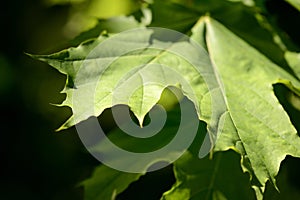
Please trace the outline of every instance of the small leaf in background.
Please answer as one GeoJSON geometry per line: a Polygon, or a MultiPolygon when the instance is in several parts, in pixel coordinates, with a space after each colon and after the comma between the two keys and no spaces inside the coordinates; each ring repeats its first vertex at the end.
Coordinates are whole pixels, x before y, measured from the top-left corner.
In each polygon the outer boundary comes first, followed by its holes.
{"type": "Polygon", "coordinates": [[[186,152],[181,158],[174,163],[174,172],[177,180],[173,187],[169,191],[165,192],[162,198],[164,200],[171,200],[175,199],[186,200],[211,199],[215,200],[228,199],[228,200],[235,199],[252,200],[255,196],[254,192],[250,189],[250,185],[248,175],[243,173],[240,167],[236,164],[239,158],[234,152],[230,151],[231,152],[220,153],[216,153],[212,159],[207,158],[200,159],[196,156],[191,154],[190,152],[186,152]]]}
{"type": "Polygon", "coordinates": [[[130,16],[120,16],[114,17],[107,19],[99,19],[97,24],[92,28],[88,30],[83,32],[73,39],[72,39],[70,43],[75,46],[89,39],[98,37],[100,33],[104,32],[113,33],[117,33],[131,29],[135,28],[144,27],[150,24],[151,20],[151,11],[146,8],[138,11],[132,14],[136,14],[137,16],[132,15],[130,16]]]}
{"type": "Polygon", "coordinates": [[[110,168],[103,165],[97,167],[93,173],[92,178],[86,180],[81,184],[84,186],[85,190],[85,197],[84,195],[85,200],[111,200],[115,199],[116,196],[127,188],[130,183],[137,180],[143,174],[137,174],[121,172],[110,168]]]}
{"type": "MultiPolygon", "coordinates": [[[[139,10],[140,8],[145,7],[146,4],[139,0],[112,0],[108,1],[104,0],[50,0],[44,0],[45,4],[50,6],[63,5],[70,7],[69,16],[64,28],[64,33],[67,38],[71,39],[75,37],[81,33],[90,29],[97,25],[98,20],[102,20],[120,16],[124,16],[132,13],[139,10]]],[[[99,31],[98,35],[101,33],[99,31]]]]}

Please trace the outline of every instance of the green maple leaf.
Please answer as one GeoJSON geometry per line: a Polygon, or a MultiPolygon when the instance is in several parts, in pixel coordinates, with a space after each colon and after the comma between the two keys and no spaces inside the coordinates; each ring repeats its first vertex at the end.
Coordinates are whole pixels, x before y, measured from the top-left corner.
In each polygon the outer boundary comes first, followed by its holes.
{"type": "MultiPolygon", "coordinates": [[[[263,55],[216,21],[206,16],[197,22],[192,31],[192,38],[207,48],[208,53],[195,54],[194,44],[187,40],[175,42],[171,44],[165,41],[152,41],[153,30],[145,29],[133,40],[120,38],[124,40],[116,40],[115,49],[108,46],[103,46],[109,49],[108,54],[89,55],[93,49],[106,40],[108,36],[102,35],[97,39],[68,50],[48,56],[34,56],[39,59],[47,62],[69,77],[64,91],[68,96],[62,105],[73,107],[74,115],[61,128],[67,128],[87,119],[92,116],[98,116],[107,108],[120,104],[127,104],[142,125],[144,117],[158,101],[163,90],[170,85],[179,87],[188,98],[194,103],[199,120],[205,121],[208,125],[209,139],[218,137],[214,150],[221,151],[232,149],[241,154],[243,171],[250,172],[252,184],[258,198],[261,199],[265,188],[265,183],[270,179],[274,184],[282,160],[288,155],[300,157],[300,141],[287,115],[274,95],[272,84],[283,83],[296,92],[300,92],[293,86],[299,86],[299,82],[292,76],[270,61],[263,55]],[[117,52],[123,48],[134,47],[138,44],[145,48],[120,56],[117,52]],[[151,65],[157,63],[169,66],[174,70],[181,73],[180,78],[163,68],[151,65]],[[185,53],[183,55],[196,62],[187,62],[184,58],[176,56],[178,48],[185,53]],[[156,43],[165,46],[174,52],[155,49],[156,43]],[[144,85],[141,78],[152,80],[155,84],[144,85]],[[108,68],[103,69],[101,63],[111,62],[108,68]],[[147,66],[132,70],[134,66],[139,66],[146,63],[147,66]],[[134,91],[131,97],[124,95],[128,91],[134,91]],[[187,85],[182,82],[181,77],[186,81],[187,85]],[[143,85],[136,89],[135,85],[143,85]],[[90,97],[95,97],[92,102],[90,97]],[[153,44],[153,49],[149,48],[153,44]],[[116,95],[116,100],[112,94],[116,95]]],[[[171,191],[176,192],[177,187],[171,191]]],[[[188,194],[184,199],[189,199],[188,194]]]]}
{"type": "Polygon", "coordinates": [[[222,116],[224,119],[224,128],[220,134],[215,147],[215,151],[223,151],[229,149],[233,149],[242,155],[242,166],[243,170],[255,175],[255,179],[252,183],[257,195],[258,199],[262,199],[266,181],[270,180],[275,184],[275,176],[277,175],[281,162],[287,154],[299,157],[300,153],[299,139],[294,128],[285,112],[274,95],[272,85],[276,83],[286,83],[289,87],[288,80],[292,80],[293,83],[298,84],[297,80],[282,70],[253,48],[215,21],[210,19],[200,21],[199,27],[199,31],[195,28],[193,37],[197,37],[204,34],[204,40],[200,40],[206,43],[208,51],[214,67],[218,69],[226,92],[224,96],[228,110],[228,112],[222,116]]]}
{"type": "MultiPolygon", "coordinates": [[[[199,118],[209,120],[212,116],[207,110],[205,115],[200,115],[200,102],[205,95],[207,99],[212,95],[217,96],[218,90],[218,81],[205,50],[187,40],[173,43],[161,41],[152,38],[155,31],[148,29],[139,29],[138,38],[134,31],[116,38],[109,44],[104,43],[106,36],[101,35],[98,39],[88,42],[77,47],[47,56],[33,56],[50,64],[68,77],[66,86],[63,92],[67,94],[67,98],[60,106],[70,106],[73,110],[73,115],[60,129],[67,128],[87,119],[91,116],[98,116],[107,108],[113,107],[114,105],[125,104],[129,106],[139,121],[141,127],[144,117],[159,100],[162,92],[167,86],[176,86],[180,87],[185,95],[194,102],[199,118]],[[121,56],[118,54],[126,52],[127,48],[139,48],[121,56]],[[208,90],[216,88],[216,91],[210,94],[208,90]],[[133,92],[130,97],[126,96],[128,92],[133,92]],[[171,66],[166,68],[161,66],[171,66]],[[179,57],[175,54],[181,54],[179,57]],[[105,46],[101,46],[103,42],[105,46]],[[163,47],[167,49],[160,49],[163,47]]],[[[215,115],[211,127],[213,129],[217,120],[218,116],[215,115]]],[[[204,101],[208,108],[213,102],[204,101]]],[[[221,110],[223,105],[220,105],[217,109],[221,110]]],[[[203,113],[207,108],[204,106],[203,113]]]]}

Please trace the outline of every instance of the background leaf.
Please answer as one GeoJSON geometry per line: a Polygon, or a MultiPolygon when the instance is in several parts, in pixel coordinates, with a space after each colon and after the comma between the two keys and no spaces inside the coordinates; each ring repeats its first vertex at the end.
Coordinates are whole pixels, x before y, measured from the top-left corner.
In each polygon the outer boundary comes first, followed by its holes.
{"type": "Polygon", "coordinates": [[[97,167],[94,172],[92,176],[92,178],[85,180],[82,184],[84,185],[85,189],[85,197],[83,197],[87,200],[98,200],[104,199],[111,200],[115,199],[117,195],[126,189],[130,183],[138,179],[141,175],[142,174],[133,174],[122,172],[109,168],[104,165],[100,165],[102,166],[97,167]]]}
{"type": "Polygon", "coordinates": [[[203,159],[199,159],[197,156],[193,155],[189,152],[186,152],[181,158],[174,163],[174,170],[177,181],[171,190],[165,193],[162,199],[166,200],[173,199],[188,199],[192,200],[201,199],[211,199],[215,200],[228,199],[254,199],[255,197],[254,192],[250,190],[250,183],[247,175],[243,173],[240,167],[236,164],[238,161],[238,157],[234,152],[216,153],[212,160],[207,157],[203,159]]]}

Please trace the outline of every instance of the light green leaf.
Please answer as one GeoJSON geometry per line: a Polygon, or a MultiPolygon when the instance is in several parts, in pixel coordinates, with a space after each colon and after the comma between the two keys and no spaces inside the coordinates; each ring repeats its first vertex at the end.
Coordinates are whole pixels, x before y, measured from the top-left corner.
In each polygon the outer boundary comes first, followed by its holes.
{"type": "MultiPolygon", "coordinates": [[[[214,151],[223,151],[232,149],[240,153],[242,157],[242,170],[249,172],[258,199],[262,199],[265,183],[270,179],[275,186],[275,178],[277,174],[282,160],[288,155],[300,157],[300,142],[295,130],[288,117],[274,94],[272,84],[283,83],[296,92],[300,84],[295,78],[270,61],[266,57],[223,26],[209,17],[200,19],[193,29],[192,38],[207,48],[209,55],[202,51],[196,51],[194,43],[188,40],[168,42],[155,37],[152,29],[144,29],[133,37],[129,34],[120,38],[116,37],[114,43],[105,46],[106,35],[102,35],[97,39],[73,48],[48,56],[34,56],[48,63],[69,77],[64,92],[68,95],[62,105],[72,107],[75,116],[65,123],[61,128],[67,128],[87,119],[92,116],[98,116],[107,108],[120,104],[128,105],[142,125],[144,117],[158,101],[163,90],[170,85],[179,87],[187,97],[194,103],[199,119],[207,122],[210,139],[219,136],[214,151]],[[137,47],[141,48],[119,56],[124,49],[137,47]],[[97,49],[96,54],[90,54],[98,45],[104,43],[101,49],[97,49]],[[156,84],[143,84],[145,80],[150,80],[156,84]],[[167,48],[163,50],[157,48],[157,44],[167,48]],[[164,68],[160,66],[169,66],[169,68],[164,68]],[[176,55],[181,54],[184,58],[176,55]],[[106,68],[107,63],[111,64],[106,68]]],[[[223,198],[222,194],[218,192],[212,196],[223,198]]],[[[194,21],[188,19],[192,26],[194,21]]],[[[185,195],[185,191],[179,194],[185,195]]]]}
{"type": "MultiPolygon", "coordinates": [[[[270,18],[265,17],[256,6],[246,6],[245,2],[241,0],[228,1],[224,0],[206,0],[196,1],[176,0],[171,0],[167,1],[163,0],[156,0],[151,7],[153,11],[153,20],[151,26],[156,26],[174,29],[189,34],[191,28],[199,17],[200,16],[208,15],[217,20],[234,33],[250,44],[272,60],[274,62],[287,70],[290,70],[286,64],[284,59],[284,55],[285,45],[290,45],[292,43],[285,39],[286,35],[281,33],[279,38],[278,28],[274,27],[275,23],[270,24],[270,18]],[[284,39],[285,44],[280,39],[284,39]]],[[[250,1],[246,4],[251,4],[250,1]]]]}
{"type": "Polygon", "coordinates": [[[139,38],[134,31],[128,33],[128,38],[124,39],[124,35],[115,38],[112,44],[96,47],[106,38],[102,35],[96,40],[83,44],[78,47],[47,56],[34,56],[36,58],[47,62],[68,76],[67,84],[63,92],[67,94],[67,98],[62,104],[62,106],[70,106],[73,110],[75,118],[70,118],[61,128],[67,128],[86,119],[91,116],[98,116],[102,113],[104,109],[120,104],[127,104],[134,113],[141,125],[144,117],[159,100],[162,92],[168,86],[176,86],[181,88],[185,96],[192,100],[195,105],[199,118],[204,119],[208,122],[211,134],[217,129],[219,116],[224,112],[224,104],[219,104],[217,95],[220,91],[218,81],[205,50],[189,41],[182,41],[173,43],[153,40],[156,37],[151,29],[139,30],[139,38]],[[138,48],[144,49],[131,52],[123,56],[119,56],[119,51],[125,51],[129,48],[138,48]],[[204,101],[201,109],[200,104],[203,97],[208,98],[216,95],[216,99],[212,101],[204,101]],[[103,53],[96,52],[96,57],[87,57],[93,48],[103,53]],[[215,103],[214,113],[212,114],[209,109],[215,103]],[[202,108],[205,115],[199,115],[202,108]],[[125,96],[134,91],[130,97],[125,96]],[[161,46],[167,47],[162,51],[161,46]],[[212,94],[207,91],[214,90],[212,94]],[[106,63],[110,64],[106,69],[106,63]],[[135,88],[140,85],[142,88],[135,88]],[[121,81],[124,79],[129,81],[121,81]]]}
{"type": "Polygon", "coordinates": [[[299,180],[299,179],[295,177],[299,177],[297,172],[299,167],[298,162],[299,164],[299,160],[291,157],[287,157],[285,161],[283,163],[281,167],[280,172],[276,178],[277,180],[278,187],[280,188],[280,192],[276,191],[272,185],[271,184],[267,184],[266,189],[266,191],[264,195],[264,200],[293,200],[300,199],[300,192],[299,187],[295,187],[294,182],[294,180],[299,180]]]}
{"type": "Polygon", "coordinates": [[[298,0],[284,0],[287,2],[297,9],[298,10],[300,11],[300,1],[298,0]]]}
{"type": "Polygon", "coordinates": [[[127,30],[140,27],[144,27],[150,24],[151,22],[151,12],[149,9],[145,8],[137,11],[133,13],[129,16],[123,16],[123,15],[106,19],[99,19],[97,24],[91,29],[87,31],[83,32],[72,40],[70,43],[74,46],[79,44],[91,38],[96,38],[98,37],[100,33],[104,32],[104,31],[112,34],[113,33],[118,33],[127,30]]]}
{"type": "MultiPolygon", "coordinates": [[[[75,2],[75,0],[71,0],[72,2],[69,13],[69,18],[64,28],[65,35],[71,39],[80,34],[81,32],[86,31],[96,26],[99,19],[108,19],[113,17],[117,17],[121,15],[127,15],[132,13],[140,9],[142,5],[141,1],[137,0],[112,0],[108,1],[104,0],[76,0],[80,2],[75,2]]],[[[68,0],[54,0],[54,4],[59,2],[62,3],[68,0]]],[[[49,0],[49,1],[53,1],[53,0],[49,0]]]]}
{"type": "Polygon", "coordinates": [[[300,53],[293,52],[287,51],[286,50],[285,57],[285,58],[289,65],[293,70],[295,74],[296,74],[299,79],[300,79],[300,53]]]}
{"type": "Polygon", "coordinates": [[[118,171],[107,167],[103,165],[97,167],[93,173],[92,177],[84,181],[82,184],[85,188],[84,195],[85,200],[114,200],[118,194],[125,190],[131,182],[138,180],[138,179],[142,174],[127,173],[118,171]]]}
{"type": "MultiPolygon", "coordinates": [[[[226,101],[228,112],[223,115],[224,125],[223,129],[220,133],[215,147],[215,151],[223,151],[229,149],[234,149],[242,155],[242,164],[243,170],[249,172],[251,176],[254,175],[258,179],[258,183],[253,183],[258,199],[262,199],[266,181],[271,180],[275,186],[275,177],[277,174],[282,160],[288,155],[300,157],[300,140],[294,128],[285,112],[274,95],[272,85],[279,82],[283,83],[287,80],[291,81],[299,87],[299,82],[293,77],[271,62],[264,56],[217,22],[209,18],[205,18],[205,20],[200,20],[200,27],[202,27],[201,23],[205,23],[206,27],[206,42],[208,51],[214,67],[219,73],[221,80],[224,85],[224,90],[223,97],[226,101]]],[[[195,28],[194,35],[204,35],[195,28]]]]}
{"type": "Polygon", "coordinates": [[[251,190],[248,176],[242,172],[241,168],[236,164],[238,161],[238,157],[234,152],[216,153],[212,160],[207,157],[203,159],[200,159],[189,152],[187,152],[178,160],[174,164],[174,170],[176,178],[176,182],[172,189],[167,192],[165,192],[162,198],[164,200],[171,200],[175,199],[186,200],[210,199],[215,200],[223,200],[240,199],[247,200],[254,199],[255,195],[251,190]]]}

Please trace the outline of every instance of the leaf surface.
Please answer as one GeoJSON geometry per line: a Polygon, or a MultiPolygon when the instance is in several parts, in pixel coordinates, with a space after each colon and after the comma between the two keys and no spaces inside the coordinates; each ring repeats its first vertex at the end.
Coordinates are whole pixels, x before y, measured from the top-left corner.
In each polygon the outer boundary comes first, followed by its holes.
{"type": "MultiPolygon", "coordinates": [[[[144,117],[159,100],[162,92],[167,86],[175,86],[181,89],[184,95],[193,102],[199,119],[207,122],[211,143],[218,136],[214,151],[225,151],[231,148],[241,154],[242,158],[241,162],[243,171],[250,173],[251,183],[258,199],[262,199],[265,188],[265,184],[269,179],[276,186],[275,177],[278,173],[281,161],[288,155],[300,157],[300,142],[295,129],[291,123],[288,116],[273,93],[273,84],[282,83],[297,93],[300,85],[297,79],[273,63],[261,53],[218,22],[209,17],[204,17],[199,20],[192,30],[192,38],[208,50],[208,55],[203,51],[196,51],[194,43],[189,40],[182,40],[169,42],[160,38],[156,38],[152,29],[144,29],[134,37],[129,33],[126,37],[116,38],[113,44],[105,45],[105,41],[112,36],[103,35],[79,46],[48,56],[34,56],[48,63],[69,77],[64,91],[68,96],[61,106],[69,106],[73,109],[74,115],[61,128],[67,128],[85,120],[92,116],[99,116],[105,109],[121,104],[128,105],[142,125],[144,117]],[[130,52],[125,52],[128,47],[135,49],[130,52]],[[158,46],[162,46],[166,49],[159,49],[158,46]],[[103,44],[102,48],[96,48],[103,44]],[[178,56],[179,52],[183,56],[178,56]],[[160,66],[170,66],[165,68],[160,66]]],[[[184,195],[183,199],[190,199],[191,190],[186,194],[181,192],[183,184],[174,187],[168,194],[180,194],[184,195]]],[[[183,31],[186,24],[190,26],[194,23],[193,19],[197,12],[191,12],[187,22],[178,28],[183,31]]],[[[207,198],[223,199],[226,197],[221,193],[217,192],[207,198]]],[[[179,163],[174,165],[176,170],[186,167],[179,163]]]]}
{"type": "Polygon", "coordinates": [[[286,59],[289,65],[293,70],[299,79],[300,79],[300,54],[296,52],[286,51],[285,55],[285,59],[286,59]]]}
{"type": "Polygon", "coordinates": [[[208,122],[211,132],[217,128],[219,115],[223,113],[224,105],[216,102],[216,100],[203,102],[205,109],[215,104],[214,115],[208,112],[204,115],[200,115],[200,104],[203,97],[208,98],[212,96],[216,96],[220,92],[218,81],[210,62],[207,54],[204,49],[191,41],[185,40],[177,42],[159,41],[153,40],[153,31],[150,29],[141,29],[137,38],[135,32],[129,32],[127,39],[122,36],[115,38],[114,42],[102,45],[100,44],[105,40],[105,36],[101,36],[97,39],[81,45],[77,48],[73,48],[54,54],[47,56],[34,56],[37,58],[47,62],[69,77],[64,91],[67,95],[67,99],[62,103],[62,106],[70,106],[73,110],[73,115],[61,128],[67,128],[87,119],[91,116],[98,116],[102,113],[104,109],[120,104],[128,105],[142,125],[144,117],[159,100],[162,92],[167,86],[176,86],[181,88],[184,95],[188,97],[195,105],[199,118],[204,119],[208,122]],[[136,49],[125,55],[119,56],[120,53],[126,52],[128,48],[136,49]],[[209,90],[214,90],[213,94],[209,94],[209,90]]]}
{"type": "MultiPolygon", "coordinates": [[[[228,112],[222,116],[225,122],[222,130],[219,134],[215,149],[217,151],[222,150],[233,149],[242,154],[242,166],[244,171],[248,171],[257,178],[258,184],[253,182],[253,186],[256,191],[258,199],[262,199],[262,196],[266,181],[270,179],[275,186],[275,176],[277,175],[281,162],[287,155],[300,156],[300,141],[293,126],[290,121],[288,116],[283,109],[275,96],[273,92],[272,84],[280,82],[290,81],[299,86],[298,81],[279,67],[272,63],[264,56],[252,47],[233,34],[220,24],[209,18],[200,22],[206,24],[206,32],[205,39],[208,51],[214,67],[218,70],[221,80],[224,85],[223,97],[226,101],[228,112]]],[[[195,29],[194,34],[204,35],[195,29]]]]}
{"type": "Polygon", "coordinates": [[[118,194],[125,190],[131,182],[138,180],[138,179],[142,174],[127,173],[118,171],[110,168],[104,165],[100,165],[102,166],[97,167],[93,173],[92,178],[85,180],[82,184],[85,188],[84,196],[85,200],[100,200],[105,199],[112,200],[116,198],[117,194],[118,194]]]}
{"type": "Polygon", "coordinates": [[[299,11],[300,11],[300,2],[297,0],[284,0],[290,4],[299,11]]]}
{"type": "Polygon", "coordinates": [[[193,200],[202,199],[224,200],[227,199],[243,199],[247,200],[254,199],[255,196],[253,190],[251,192],[249,180],[246,174],[244,174],[239,166],[235,164],[238,160],[238,156],[233,153],[235,152],[216,153],[211,161],[208,157],[201,159],[187,151],[180,159],[176,161],[174,169],[176,178],[176,182],[172,189],[164,194],[162,198],[164,200],[180,199],[181,200],[189,199],[193,200]]]}

